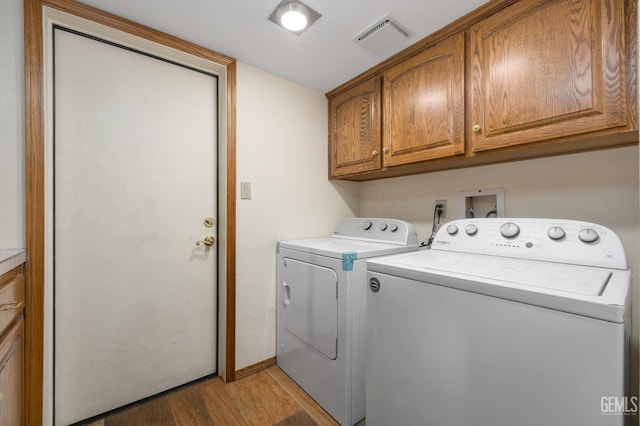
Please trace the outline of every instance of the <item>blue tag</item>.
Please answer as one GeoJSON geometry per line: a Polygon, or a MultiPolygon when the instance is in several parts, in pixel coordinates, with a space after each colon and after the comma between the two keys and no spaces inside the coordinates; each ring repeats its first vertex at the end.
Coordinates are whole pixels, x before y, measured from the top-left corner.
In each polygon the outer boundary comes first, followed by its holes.
{"type": "Polygon", "coordinates": [[[342,269],[345,271],[352,271],[353,269],[353,261],[357,259],[357,253],[355,252],[346,252],[342,254],[342,269]]]}

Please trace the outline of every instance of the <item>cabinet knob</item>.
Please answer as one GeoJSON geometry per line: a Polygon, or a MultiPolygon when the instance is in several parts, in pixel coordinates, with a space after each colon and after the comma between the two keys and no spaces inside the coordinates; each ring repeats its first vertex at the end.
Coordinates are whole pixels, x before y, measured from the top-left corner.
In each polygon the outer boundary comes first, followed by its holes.
{"type": "Polygon", "coordinates": [[[474,125],[472,129],[474,133],[479,133],[481,129],[480,125],[476,124],[477,125],[474,125]]]}
{"type": "Polygon", "coordinates": [[[383,152],[386,153],[390,150],[389,149],[388,147],[383,147],[383,152]]]}
{"type": "Polygon", "coordinates": [[[378,155],[378,151],[376,150],[375,150],[373,151],[372,152],[372,156],[376,157],[374,156],[378,155]]]}

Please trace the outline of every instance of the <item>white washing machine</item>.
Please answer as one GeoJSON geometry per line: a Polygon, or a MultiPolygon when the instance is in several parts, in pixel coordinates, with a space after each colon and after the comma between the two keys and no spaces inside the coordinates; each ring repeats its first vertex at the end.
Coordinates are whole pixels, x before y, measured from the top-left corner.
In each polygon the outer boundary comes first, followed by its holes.
{"type": "Polygon", "coordinates": [[[637,402],[625,396],[625,388],[628,330],[630,272],[621,242],[615,233],[603,226],[577,221],[537,219],[465,219],[451,222],[437,233],[431,250],[368,260],[366,406],[367,426],[396,425],[472,426],[623,425],[626,414],[637,411],[637,402]]]}
{"type": "Polygon", "coordinates": [[[364,418],[365,409],[364,384],[365,331],[366,271],[366,260],[373,257],[418,250],[417,235],[412,225],[401,220],[372,218],[353,218],[340,223],[331,237],[279,242],[277,248],[277,365],[342,425],[352,425],[364,418]]]}

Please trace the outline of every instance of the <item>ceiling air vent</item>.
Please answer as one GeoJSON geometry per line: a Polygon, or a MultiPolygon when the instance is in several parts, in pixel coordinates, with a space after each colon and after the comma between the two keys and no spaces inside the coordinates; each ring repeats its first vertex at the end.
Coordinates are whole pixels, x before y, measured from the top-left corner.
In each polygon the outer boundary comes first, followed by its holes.
{"type": "Polygon", "coordinates": [[[399,51],[407,45],[408,34],[400,26],[393,22],[389,16],[386,16],[365,30],[360,34],[354,38],[355,42],[371,52],[378,56],[386,57],[399,51]]]}

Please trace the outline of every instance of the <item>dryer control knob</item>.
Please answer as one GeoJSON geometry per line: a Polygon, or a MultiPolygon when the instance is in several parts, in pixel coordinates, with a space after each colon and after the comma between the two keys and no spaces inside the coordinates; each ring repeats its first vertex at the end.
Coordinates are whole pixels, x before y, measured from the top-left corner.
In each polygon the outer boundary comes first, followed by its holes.
{"type": "Polygon", "coordinates": [[[382,223],[380,227],[380,230],[383,231],[387,230],[388,226],[386,223],[382,223]]]}
{"type": "Polygon", "coordinates": [[[449,235],[453,235],[457,234],[458,230],[458,228],[456,225],[452,224],[447,226],[446,230],[449,235]]]}
{"type": "Polygon", "coordinates": [[[598,240],[599,239],[599,235],[598,234],[594,229],[590,228],[584,228],[586,229],[582,229],[579,233],[578,236],[581,241],[585,243],[592,243],[598,240]]]}
{"type": "Polygon", "coordinates": [[[364,222],[364,230],[368,230],[371,229],[372,225],[372,222],[369,220],[368,220],[364,222]]]}
{"type": "Polygon", "coordinates": [[[507,222],[500,227],[500,232],[503,237],[508,238],[512,238],[516,237],[519,233],[520,229],[518,225],[512,222],[507,222]]]}
{"type": "Polygon", "coordinates": [[[396,224],[392,224],[390,228],[391,233],[392,232],[396,232],[398,229],[398,225],[396,224]]]}
{"type": "Polygon", "coordinates": [[[465,233],[470,236],[477,234],[478,230],[477,226],[473,224],[470,224],[465,227],[465,233]]]}
{"type": "Polygon", "coordinates": [[[549,238],[556,241],[564,238],[566,234],[562,227],[555,226],[550,228],[549,227],[547,234],[549,238]]]}

